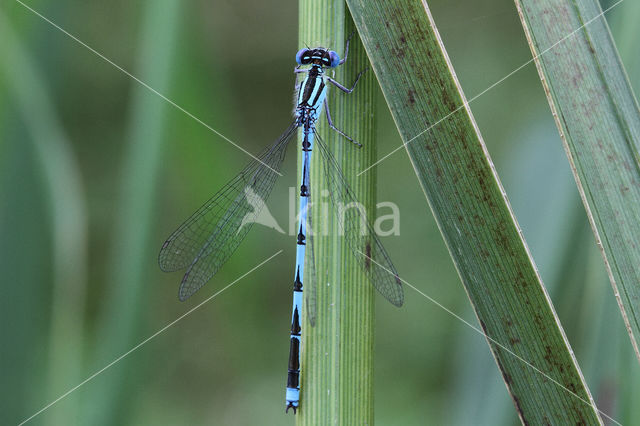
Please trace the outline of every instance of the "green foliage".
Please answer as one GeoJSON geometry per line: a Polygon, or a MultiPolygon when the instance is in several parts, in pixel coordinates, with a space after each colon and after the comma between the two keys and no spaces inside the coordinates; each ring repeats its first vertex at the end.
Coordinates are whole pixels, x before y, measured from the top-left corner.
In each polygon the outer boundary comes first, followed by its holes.
{"type": "MultiPolygon", "coordinates": [[[[42,412],[28,424],[89,424],[92,409],[121,424],[291,424],[305,416],[285,416],[283,408],[294,248],[293,238],[258,225],[220,274],[185,304],[176,300],[180,275],[159,272],[155,256],[165,237],[248,161],[247,156],[160,98],[16,2],[6,2],[0,27],[0,250],[1,424],[18,424],[157,331],[282,248],[286,252],[42,412]],[[138,154],[132,148],[135,127],[160,128],[150,142],[165,152],[150,184],[153,150],[140,161],[141,175],[130,172],[138,154]],[[152,104],[143,124],[133,116],[147,102],[152,104]],[[123,196],[124,180],[145,202],[123,196]],[[78,273],[66,282],[60,270],[78,273]],[[126,276],[128,292],[116,281],[126,276]],[[157,195],[139,194],[142,186],[157,195]],[[124,246],[129,259],[114,248],[124,246]]],[[[24,2],[255,155],[290,122],[298,11],[289,1],[203,2],[182,3],[175,13],[175,2],[154,2],[155,23],[181,21],[177,28],[157,24],[149,31],[150,4],[117,0],[111,3],[33,0],[24,2]],[[147,70],[151,62],[171,69],[147,70]]],[[[606,275],[534,66],[530,64],[472,103],[473,110],[547,288],[599,408],[623,424],[633,424],[640,414],[640,371],[606,275]]],[[[407,288],[405,306],[397,309],[375,294],[375,364],[373,382],[376,424],[512,425],[519,422],[499,371],[482,336],[407,288]]],[[[378,168],[378,174],[353,175],[374,161],[370,151],[356,150],[339,139],[330,141],[352,183],[374,178],[378,200],[395,202],[401,210],[401,235],[383,239],[402,277],[473,324],[474,314],[432,215],[426,214],[420,186],[403,152],[389,157],[378,168]]],[[[532,58],[513,3],[495,0],[480,0],[457,5],[445,0],[430,0],[430,6],[466,94],[476,94],[532,58]]],[[[624,1],[607,15],[633,86],[638,88],[638,2],[624,1]]],[[[290,188],[295,192],[297,169],[292,148],[282,177],[267,206],[286,231],[290,188]]],[[[361,131],[336,116],[363,108],[358,99],[377,83],[371,70],[352,96],[333,92],[335,123],[351,132],[361,131]]],[[[402,144],[383,98],[376,96],[379,158],[402,144]]],[[[366,62],[356,51],[337,78],[348,85],[366,62]]],[[[319,34],[320,40],[341,53],[347,28],[319,34]]],[[[320,135],[332,135],[324,126],[320,135]]]]}
{"type": "MultiPolygon", "coordinates": [[[[11,24],[0,11],[0,55],[13,60],[1,62],[0,75],[4,75],[12,102],[20,116],[34,118],[24,129],[24,146],[19,148],[8,145],[8,150],[30,151],[37,166],[35,176],[44,193],[45,211],[50,221],[51,240],[49,249],[53,253],[51,259],[50,339],[47,374],[43,375],[48,382],[39,396],[53,400],[59,396],[59,389],[81,381],[85,289],[87,277],[87,219],[86,202],[79,168],[70,143],[61,126],[41,74],[17,37],[11,24]],[[68,262],[67,256],[74,258],[75,262],[68,262]]],[[[6,260],[16,256],[20,258],[3,265],[4,270],[38,269],[27,263],[32,257],[28,252],[34,249],[29,230],[22,236],[20,230],[29,223],[28,217],[40,214],[34,209],[26,216],[17,208],[11,210],[1,228],[7,232],[3,249],[13,251],[0,256],[6,260]],[[21,239],[23,250],[11,250],[11,242],[14,238],[21,239]]],[[[6,180],[3,192],[9,196],[4,205],[10,205],[28,195],[20,193],[22,188],[15,183],[22,180],[20,171],[5,166],[6,180]]],[[[65,407],[50,418],[50,424],[63,423],[76,417],[78,407],[77,400],[71,400],[65,407]]],[[[18,291],[47,291],[42,288],[16,286],[18,291]]],[[[20,328],[12,328],[11,333],[3,334],[7,339],[14,332],[20,332],[20,328]]],[[[6,158],[20,157],[18,153],[9,151],[6,158]]],[[[48,239],[40,238],[43,250],[48,239]]],[[[22,277],[16,276],[12,281],[21,283],[22,277]]],[[[29,297],[21,298],[18,293],[12,296],[27,301],[29,297]]],[[[29,362],[29,357],[23,357],[22,361],[29,362]]],[[[32,222],[42,220],[31,217],[32,222]]]]}
{"type": "Polygon", "coordinates": [[[537,424],[548,422],[598,424],[600,420],[567,341],[523,239],[485,146],[426,5],[420,2],[387,2],[372,7],[366,2],[347,0],[386,99],[422,186],[503,376],[519,415],[524,422],[537,424]]]}
{"type": "Polygon", "coordinates": [[[573,172],[598,244],[601,249],[610,278],[637,356],[640,358],[638,343],[640,336],[640,250],[638,243],[640,239],[640,111],[597,0],[549,0],[541,1],[517,0],[520,16],[555,119],[570,160],[573,172]]]}
{"type": "MultiPolygon", "coordinates": [[[[150,291],[145,280],[145,262],[140,262],[154,246],[152,236],[163,146],[166,113],[169,107],[145,87],[134,86],[128,136],[123,165],[120,172],[117,219],[113,233],[119,237],[113,240],[110,257],[110,293],[98,326],[96,339],[98,353],[106,353],[114,347],[123,352],[140,342],[139,333],[146,293],[150,291]]],[[[137,67],[133,74],[143,81],[153,82],[155,90],[161,93],[168,91],[173,53],[176,47],[175,40],[180,13],[180,3],[176,0],[164,0],[161,7],[156,1],[147,1],[143,9],[144,19],[139,38],[137,67]]],[[[101,392],[90,395],[83,417],[92,425],[109,425],[123,422],[123,412],[113,411],[112,406],[126,406],[129,402],[121,390],[136,373],[126,366],[113,372],[104,378],[101,392]]],[[[95,370],[99,369],[101,365],[94,365],[95,370]]]]}

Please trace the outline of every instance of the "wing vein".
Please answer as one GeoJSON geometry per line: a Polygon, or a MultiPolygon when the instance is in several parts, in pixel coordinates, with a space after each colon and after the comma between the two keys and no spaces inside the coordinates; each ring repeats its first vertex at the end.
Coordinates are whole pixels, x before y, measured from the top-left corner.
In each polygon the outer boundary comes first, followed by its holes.
{"type": "Polygon", "coordinates": [[[329,192],[335,214],[342,212],[342,217],[338,216],[337,220],[343,232],[347,244],[364,270],[370,281],[379,293],[395,306],[402,306],[404,299],[402,285],[397,272],[389,256],[366,217],[366,212],[362,211],[342,171],[335,158],[318,134],[316,132],[316,144],[320,149],[324,162],[325,173],[329,192]],[[348,209],[344,206],[352,206],[356,206],[348,209]]]}
{"type": "Polygon", "coordinates": [[[186,268],[180,287],[179,294],[180,300],[185,300],[211,279],[239,246],[265,205],[266,200],[272,191],[288,145],[297,128],[295,120],[276,141],[259,155],[202,206],[174,232],[169,237],[163,245],[158,258],[160,268],[164,271],[174,271],[186,268]]]}

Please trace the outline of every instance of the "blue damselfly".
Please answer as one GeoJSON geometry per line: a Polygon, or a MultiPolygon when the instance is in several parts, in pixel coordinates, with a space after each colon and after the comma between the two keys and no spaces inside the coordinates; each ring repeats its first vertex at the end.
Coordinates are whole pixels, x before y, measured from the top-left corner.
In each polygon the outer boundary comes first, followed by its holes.
{"type": "MultiPolygon", "coordinates": [[[[163,245],[159,255],[159,267],[166,272],[186,269],[179,290],[179,299],[184,301],[210,280],[231,256],[249,231],[272,189],[284,158],[285,152],[297,129],[301,128],[302,160],[296,259],[293,290],[293,304],[291,320],[290,349],[286,395],[286,410],[292,408],[295,413],[299,405],[302,295],[311,270],[305,276],[305,265],[313,269],[313,245],[307,232],[311,222],[311,215],[308,210],[311,184],[309,170],[313,148],[317,145],[322,156],[330,198],[334,207],[356,202],[336,159],[316,132],[316,122],[323,108],[330,127],[356,146],[360,144],[334,126],[326,99],[328,82],[347,94],[353,91],[362,73],[358,75],[352,88],[347,88],[325,74],[325,68],[336,68],[347,60],[349,41],[347,41],[343,60],[336,52],[323,48],[303,48],[296,55],[296,74],[306,73],[305,79],[297,86],[297,101],[293,122],[275,142],[258,156],[199,209],[172,234],[163,245]],[[310,253],[306,253],[307,244],[311,247],[310,253]]],[[[374,286],[384,297],[396,306],[403,305],[403,290],[395,268],[362,211],[355,209],[355,213],[339,219],[346,241],[374,286]],[[367,229],[362,233],[363,222],[367,229]]],[[[314,280],[309,280],[306,308],[310,324],[315,322],[314,280]]]]}

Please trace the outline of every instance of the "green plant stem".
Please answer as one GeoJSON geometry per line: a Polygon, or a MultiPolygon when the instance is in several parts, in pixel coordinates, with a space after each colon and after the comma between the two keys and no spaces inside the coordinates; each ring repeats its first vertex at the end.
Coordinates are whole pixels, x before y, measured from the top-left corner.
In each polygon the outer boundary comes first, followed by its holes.
{"type": "MultiPolygon", "coordinates": [[[[328,236],[314,236],[314,250],[316,262],[316,291],[317,317],[315,327],[311,327],[304,314],[301,388],[301,407],[298,419],[299,425],[334,424],[373,424],[373,374],[374,292],[351,251],[340,236],[340,227],[336,219],[321,206],[330,204],[329,197],[323,191],[326,187],[320,151],[315,147],[311,168],[311,184],[313,225],[317,235],[327,229],[328,236]]],[[[364,179],[351,179],[357,171],[373,161],[376,155],[375,126],[375,82],[371,72],[366,72],[353,94],[346,94],[330,86],[328,97],[334,124],[365,145],[360,150],[328,127],[323,115],[318,123],[318,132],[333,152],[346,177],[351,180],[353,191],[370,215],[374,213],[375,201],[375,178],[372,173],[364,179]]],[[[300,5],[300,46],[324,46],[336,51],[342,56],[346,37],[355,29],[343,0],[301,0],[300,5]]],[[[335,79],[349,87],[353,84],[358,73],[369,65],[362,46],[356,34],[351,40],[347,62],[336,70],[335,79]]]]}
{"type": "Polygon", "coordinates": [[[392,0],[381,2],[346,0],[423,190],[433,212],[511,396],[521,420],[527,424],[597,424],[601,421],[557,317],[531,258],[472,114],[425,2],[414,0],[392,0]]]}
{"type": "MultiPolygon", "coordinates": [[[[607,17],[620,54],[633,87],[636,93],[640,90],[640,46],[637,35],[637,24],[640,20],[640,2],[625,2],[621,8],[612,11],[607,17]]],[[[638,365],[637,358],[629,349],[629,344],[626,331],[620,330],[617,340],[617,350],[618,356],[616,373],[619,378],[616,394],[621,396],[616,401],[616,407],[620,415],[618,420],[625,424],[633,424],[640,416],[640,405],[636,402],[640,400],[640,369],[638,365]]],[[[596,320],[602,321],[601,317],[596,320]]]]}

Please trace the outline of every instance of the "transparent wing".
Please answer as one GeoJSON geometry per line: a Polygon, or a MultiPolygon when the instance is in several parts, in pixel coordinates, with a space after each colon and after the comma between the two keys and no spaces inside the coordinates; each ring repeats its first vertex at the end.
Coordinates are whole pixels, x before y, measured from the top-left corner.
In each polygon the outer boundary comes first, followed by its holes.
{"type": "Polygon", "coordinates": [[[404,298],[401,280],[386,251],[366,217],[366,212],[360,209],[356,199],[345,178],[342,171],[335,158],[316,132],[316,145],[323,156],[325,172],[334,212],[339,215],[342,213],[343,218],[337,218],[344,233],[345,239],[373,285],[379,293],[395,306],[402,306],[404,298]]]}
{"type": "Polygon", "coordinates": [[[244,238],[260,213],[273,187],[283,160],[287,146],[297,127],[295,121],[275,142],[248,165],[200,208],[173,233],[166,240],[159,253],[159,264],[162,271],[169,272],[187,268],[179,288],[179,299],[184,301],[211,279],[224,263],[228,260],[244,238]]]}

